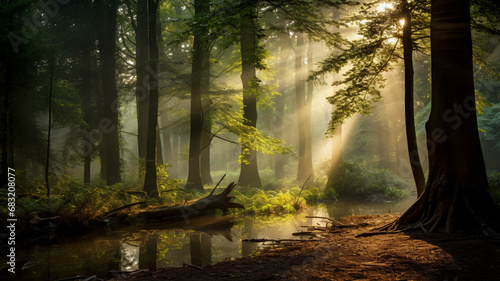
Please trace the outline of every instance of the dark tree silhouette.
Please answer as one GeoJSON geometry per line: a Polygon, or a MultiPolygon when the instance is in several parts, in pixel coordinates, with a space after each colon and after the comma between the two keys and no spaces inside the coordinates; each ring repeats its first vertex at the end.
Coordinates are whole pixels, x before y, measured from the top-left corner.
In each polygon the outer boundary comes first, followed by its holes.
{"type": "Polygon", "coordinates": [[[136,8],[136,23],[135,27],[136,39],[136,73],[137,77],[136,84],[136,99],[137,119],[138,127],[137,131],[138,145],[138,154],[139,158],[146,159],[147,126],[148,124],[148,89],[149,89],[146,78],[148,74],[147,71],[149,52],[148,39],[148,1],[137,1],[136,8]]]}
{"type": "Polygon", "coordinates": [[[500,210],[489,194],[484,162],[478,134],[472,62],[472,44],[470,26],[469,0],[432,0],[431,41],[432,63],[432,96],[431,113],[426,128],[428,140],[429,174],[425,190],[416,202],[397,220],[391,224],[380,229],[384,230],[407,229],[421,229],[426,232],[441,231],[452,233],[462,232],[487,234],[500,232],[500,210]]]}
{"type": "Polygon", "coordinates": [[[150,197],[159,197],[156,172],[157,158],[157,143],[158,117],[158,65],[159,55],[157,43],[157,23],[157,11],[159,1],[149,0],[148,2],[149,24],[148,32],[149,36],[149,52],[150,56],[149,61],[149,68],[150,72],[149,81],[149,95],[148,118],[146,156],[146,160],[144,189],[150,197]]]}
{"type": "Polygon", "coordinates": [[[102,87],[103,117],[99,125],[103,128],[103,143],[101,158],[104,158],[100,164],[106,166],[100,171],[105,171],[106,185],[112,185],[121,181],[121,171],[118,129],[119,131],[119,120],[117,107],[118,93],[116,78],[116,59],[115,55],[116,47],[117,6],[117,0],[108,0],[101,3],[102,21],[102,26],[100,26],[99,46],[100,56],[100,64],[102,87]]]}

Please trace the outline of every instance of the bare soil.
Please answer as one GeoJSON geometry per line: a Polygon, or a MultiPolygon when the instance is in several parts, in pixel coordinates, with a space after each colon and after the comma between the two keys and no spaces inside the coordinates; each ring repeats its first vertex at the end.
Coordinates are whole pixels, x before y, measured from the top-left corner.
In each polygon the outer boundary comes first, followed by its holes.
{"type": "Polygon", "coordinates": [[[133,280],[137,281],[154,280],[285,280],[370,280],[461,281],[470,280],[491,281],[500,280],[500,237],[485,237],[453,235],[440,233],[427,235],[421,232],[395,233],[365,237],[356,237],[356,235],[367,232],[375,227],[383,225],[397,218],[391,214],[383,216],[355,216],[339,219],[346,227],[332,228],[324,233],[321,241],[282,243],[282,246],[269,249],[258,255],[223,262],[203,268],[196,268],[188,266],[180,268],[168,268],[137,273],[117,278],[112,280],[133,280]]]}

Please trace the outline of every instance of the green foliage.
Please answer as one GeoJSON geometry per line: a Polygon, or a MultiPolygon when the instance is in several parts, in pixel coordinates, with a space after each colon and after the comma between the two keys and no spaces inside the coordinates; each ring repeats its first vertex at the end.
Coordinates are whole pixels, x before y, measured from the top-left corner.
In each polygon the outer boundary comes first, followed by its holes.
{"type": "Polygon", "coordinates": [[[408,183],[388,170],[384,169],[369,169],[365,166],[359,164],[346,162],[341,164],[340,168],[332,174],[327,185],[327,190],[325,193],[334,191],[327,191],[333,189],[341,199],[356,200],[389,201],[401,200],[407,196],[406,188],[408,183]]]}
{"type": "Polygon", "coordinates": [[[491,172],[488,177],[489,190],[491,195],[496,203],[500,206],[500,172],[491,172]]]}
{"type": "Polygon", "coordinates": [[[250,214],[277,215],[294,213],[298,210],[305,207],[306,202],[303,196],[298,197],[300,190],[297,186],[289,189],[283,189],[279,191],[271,190],[265,190],[253,188],[239,188],[231,193],[235,197],[234,201],[244,205],[245,207],[245,212],[250,214]]]}
{"type": "Polygon", "coordinates": [[[215,106],[211,109],[213,124],[213,131],[216,134],[220,134],[223,132],[229,132],[238,136],[238,141],[229,140],[227,141],[234,143],[243,148],[245,148],[240,156],[240,161],[244,161],[244,155],[248,153],[252,149],[270,155],[274,155],[275,153],[286,154],[292,154],[292,148],[283,146],[283,141],[269,136],[263,133],[257,128],[245,124],[245,119],[243,116],[243,109],[235,110],[241,103],[241,98],[234,97],[229,99],[226,92],[226,96],[215,97],[218,99],[214,99],[215,106]]]}

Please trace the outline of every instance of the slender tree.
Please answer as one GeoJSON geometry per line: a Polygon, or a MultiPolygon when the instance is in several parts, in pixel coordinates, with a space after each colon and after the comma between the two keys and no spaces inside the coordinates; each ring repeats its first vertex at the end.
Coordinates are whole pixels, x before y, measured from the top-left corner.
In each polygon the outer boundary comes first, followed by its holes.
{"type": "Polygon", "coordinates": [[[414,108],[414,81],[413,58],[412,54],[413,50],[412,35],[412,21],[411,12],[407,0],[403,0],[402,7],[402,14],[404,22],[403,25],[403,34],[402,38],[403,48],[403,54],[405,74],[405,124],[407,140],[407,148],[410,159],[410,163],[417,190],[418,197],[422,194],[425,187],[425,178],[422,167],[418,150],[415,125],[414,108]]]}
{"type": "Polygon", "coordinates": [[[53,93],[54,71],[54,59],[52,56],[49,63],[49,77],[48,110],[48,117],[47,140],[46,154],[45,171],[45,177],[46,193],[47,197],[50,197],[51,191],[49,180],[50,164],[51,137],[52,129],[52,106],[53,102],[52,99],[53,93]]]}
{"type": "Polygon", "coordinates": [[[148,73],[147,69],[149,56],[148,29],[148,1],[145,0],[141,1],[136,1],[136,23],[135,27],[136,41],[136,77],[137,75],[136,84],[136,100],[137,120],[138,130],[137,128],[138,154],[139,158],[146,159],[146,153],[147,132],[148,124],[148,109],[149,87],[147,80],[148,73]]]}

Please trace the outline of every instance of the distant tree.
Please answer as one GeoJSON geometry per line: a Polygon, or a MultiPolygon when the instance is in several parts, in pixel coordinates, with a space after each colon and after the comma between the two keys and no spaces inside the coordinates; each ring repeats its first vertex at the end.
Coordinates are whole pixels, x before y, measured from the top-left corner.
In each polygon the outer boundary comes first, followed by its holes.
{"type": "MultiPolygon", "coordinates": [[[[145,0],[141,1],[136,1],[136,20],[134,25],[136,38],[135,43],[136,50],[135,54],[136,80],[136,97],[137,123],[138,157],[144,159],[146,158],[146,152],[148,117],[148,109],[149,87],[147,83],[149,51],[148,32],[148,1],[145,0]]],[[[133,24],[135,19],[130,19],[133,24]]]]}
{"type": "Polygon", "coordinates": [[[482,152],[479,140],[476,112],[476,103],[473,77],[472,44],[470,26],[470,2],[466,0],[432,0],[431,43],[432,65],[432,90],[431,113],[426,125],[428,141],[429,174],[425,190],[416,202],[398,219],[382,229],[420,229],[426,232],[443,231],[451,233],[471,233],[488,234],[500,232],[500,209],[493,201],[488,191],[488,185],[482,152]]]}
{"type": "Polygon", "coordinates": [[[296,36],[295,59],[295,72],[296,110],[298,129],[298,163],[297,176],[296,180],[299,182],[305,182],[309,177],[313,178],[312,152],[311,135],[311,109],[313,89],[313,81],[309,81],[306,85],[306,77],[304,67],[304,58],[307,57],[308,64],[309,68],[312,64],[312,48],[310,43],[308,48],[303,34],[298,32],[296,36]],[[307,48],[307,56],[305,56],[305,51],[307,48]]]}

